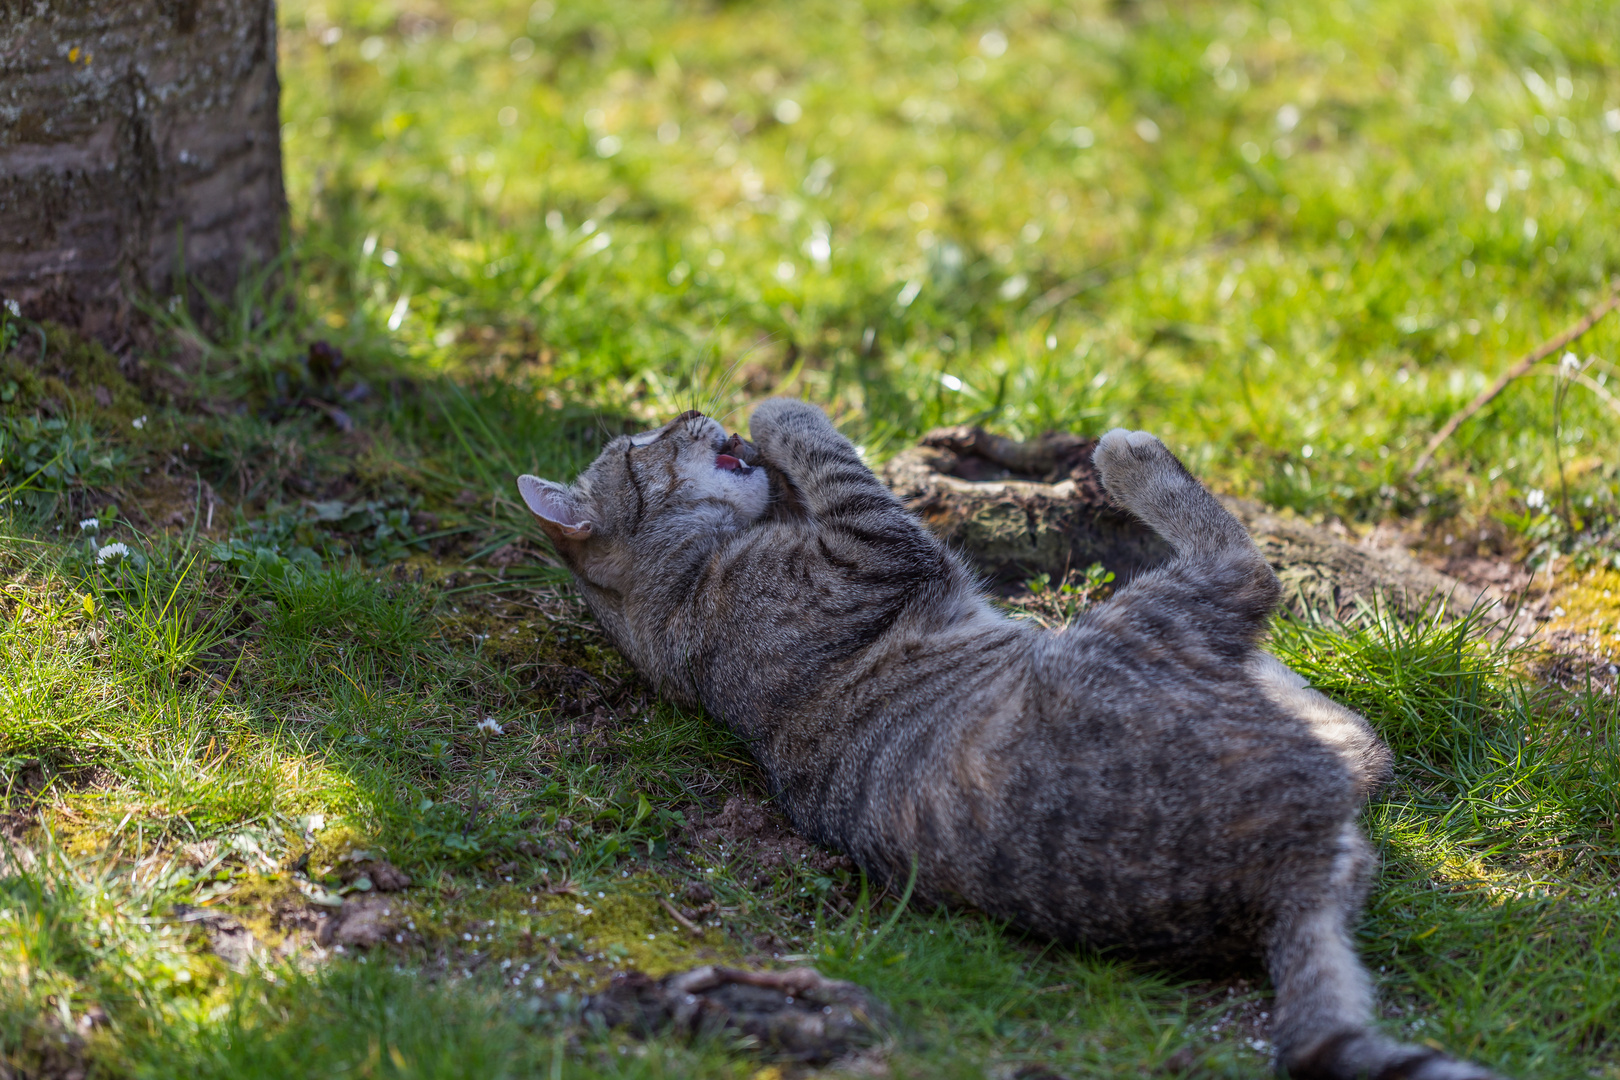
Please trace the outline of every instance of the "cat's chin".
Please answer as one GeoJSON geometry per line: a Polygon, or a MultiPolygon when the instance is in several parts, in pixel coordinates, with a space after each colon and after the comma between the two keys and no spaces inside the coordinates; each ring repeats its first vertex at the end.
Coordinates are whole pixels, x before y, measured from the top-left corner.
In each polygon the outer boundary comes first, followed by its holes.
{"type": "Polygon", "coordinates": [[[730,505],[742,520],[739,524],[751,524],[763,518],[770,501],[770,485],[764,468],[747,463],[741,455],[732,452],[729,443],[716,447],[712,457],[691,455],[680,468],[689,487],[684,492],[694,499],[711,499],[730,505]]]}
{"type": "Polygon", "coordinates": [[[770,505],[770,482],[763,467],[743,465],[739,469],[730,471],[728,476],[733,493],[730,500],[748,524],[755,524],[764,517],[770,505]]]}

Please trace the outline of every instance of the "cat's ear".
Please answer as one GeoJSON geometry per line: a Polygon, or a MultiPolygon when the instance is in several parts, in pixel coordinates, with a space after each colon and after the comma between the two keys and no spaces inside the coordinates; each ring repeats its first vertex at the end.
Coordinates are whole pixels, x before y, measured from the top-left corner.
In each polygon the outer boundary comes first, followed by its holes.
{"type": "Polygon", "coordinates": [[[517,478],[518,489],[526,506],[535,516],[548,536],[554,541],[565,539],[579,541],[588,538],[593,533],[593,523],[585,518],[576,495],[568,487],[529,475],[522,475],[517,478]]]}

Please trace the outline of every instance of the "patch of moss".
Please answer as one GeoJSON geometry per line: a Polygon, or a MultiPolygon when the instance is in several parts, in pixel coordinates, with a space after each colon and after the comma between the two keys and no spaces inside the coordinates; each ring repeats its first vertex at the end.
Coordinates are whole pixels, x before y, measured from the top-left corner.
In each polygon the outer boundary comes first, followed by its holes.
{"type": "Polygon", "coordinates": [[[46,345],[41,361],[37,335],[27,335],[0,359],[0,414],[23,415],[38,411],[53,415],[69,413],[83,417],[102,417],[127,423],[143,415],[148,407],[135,387],[120,370],[118,360],[99,343],[55,322],[43,323],[46,345]]]}
{"type": "Polygon", "coordinates": [[[55,830],[57,843],[69,857],[81,858],[98,855],[106,850],[111,839],[104,831],[94,828],[77,828],[66,822],[62,822],[55,830]]]}
{"type": "Polygon", "coordinates": [[[440,637],[448,643],[474,646],[496,664],[576,669],[598,680],[617,681],[632,677],[634,672],[618,652],[609,646],[593,625],[559,619],[532,602],[515,601],[490,595],[469,594],[440,611],[440,637]]]}
{"type": "Polygon", "coordinates": [[[657,899],[673,891],[669,882],[657,875],[639,875],[614,887],[561,894],[530,891],[517,884],[488,889],[452,889],[431,900],[418,900],[409,909],[424,945],[456,964],[471,967],[495,963],[505,970],[522,970],[561,989],[590,989],[621,971],[638,970],[657,976],[707,963],[742,963],[745,955],[718,929],[707,927],[699,937],[677,924],[657,899]]]}
{"type": "Polygon", "coordinates": [[[1612,660],[1620,655],[1620,572],[1603,568],[1595,568],[1565,580],[1555,594],[1555,615],[1552,630],[1575,636],[1586,643],[1592,652],[1612,660]]]}

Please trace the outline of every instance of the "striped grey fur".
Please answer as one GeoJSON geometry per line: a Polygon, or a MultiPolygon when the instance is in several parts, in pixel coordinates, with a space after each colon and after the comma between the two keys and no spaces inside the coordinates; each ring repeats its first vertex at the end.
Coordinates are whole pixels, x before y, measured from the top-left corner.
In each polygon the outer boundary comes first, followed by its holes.
{"type": "Polygon", "coordinates": [[[1280,1066],[1294,1077],[1483,1080],[1493,1074],[1429,1048],[1397,1043],[1371,1028],[1371,989],[1349,939],[1369,881],[1371,854],[1353,820],[1367,793],[1388,776],[1390,754],[1361,717],[1318,694],[1257,645],[1279,596],[1278,582],[1243,528],[1152,435],[1113,430],[1100,441],[1095,460],[1110,495],[1166,538],[1177,554],[1059,632],[1006,618],[985,601],[971,572],[898,503],[815,406],[778,398],[761,404],[751,418],[758,468],[737,463],[743,446],[695,411],[643,436],[615,438],[571,488],[523,476],[518,485],[612,641],[664,695],[709,709],[747,741],[785,811],[803,835],[847,853],[875,879],[904,885],[915,869],[915,892],[928,901],[972,906],[1058,940],[1202,965],[1261,955],[1277,989],[1273,1034],[1280,1066]]]}

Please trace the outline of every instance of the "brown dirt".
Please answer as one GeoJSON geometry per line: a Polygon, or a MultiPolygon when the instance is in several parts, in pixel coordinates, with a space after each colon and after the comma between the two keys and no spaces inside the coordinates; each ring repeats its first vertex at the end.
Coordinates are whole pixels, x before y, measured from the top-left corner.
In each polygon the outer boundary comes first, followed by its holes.
{"type": "Polygon", "coordinates": [[[373,859],[364,859],[345,864],[339,873],[345,884],[352,884],[362,877],[369,880],[374,890],[380,892],[396,892],[409,888],[413,882],[409,876],[385,860],[373,859]]]}
{"type": "Polygon", "coordinates": [[[331,910],[311,904],[293,892],[274,901],[269,922],[272,929],[283,936],[275,949],[280,956],[289,956],[302,951],[304,947],[330,933],[325,927],[332,922],[331,910]]]}
{"type": "Polygon", "coordinates": [[[719,812],[705,817],[688,831],[692,845],[715,850],[721,858],[765,872],[798,866],[821,873],[853,869],[853,863],[846,857],[811,844],[794,833],[789,822],[775,807],[753,796],[735,795],[728,798],[719,812]]]}
{"type": "Polygon", "coordinates": [[[393,941],[403,930],[405,923],[404,910],[399,900],[385,895],[368,894],[359,896],[350,896],[322,925],[317,939],[321,945],[360,948],[371,948],[393,941]]]}
{"type": "Polygon", "coordinates": [[[234,970],[239,972],[245,970],[254,956],[262,951],[262,947],[250,930],[235,919],[223,914],[185,904],[177,904],[171,913],[184,922],[198,924],[206,935],[210,950],[234,970]]]}

